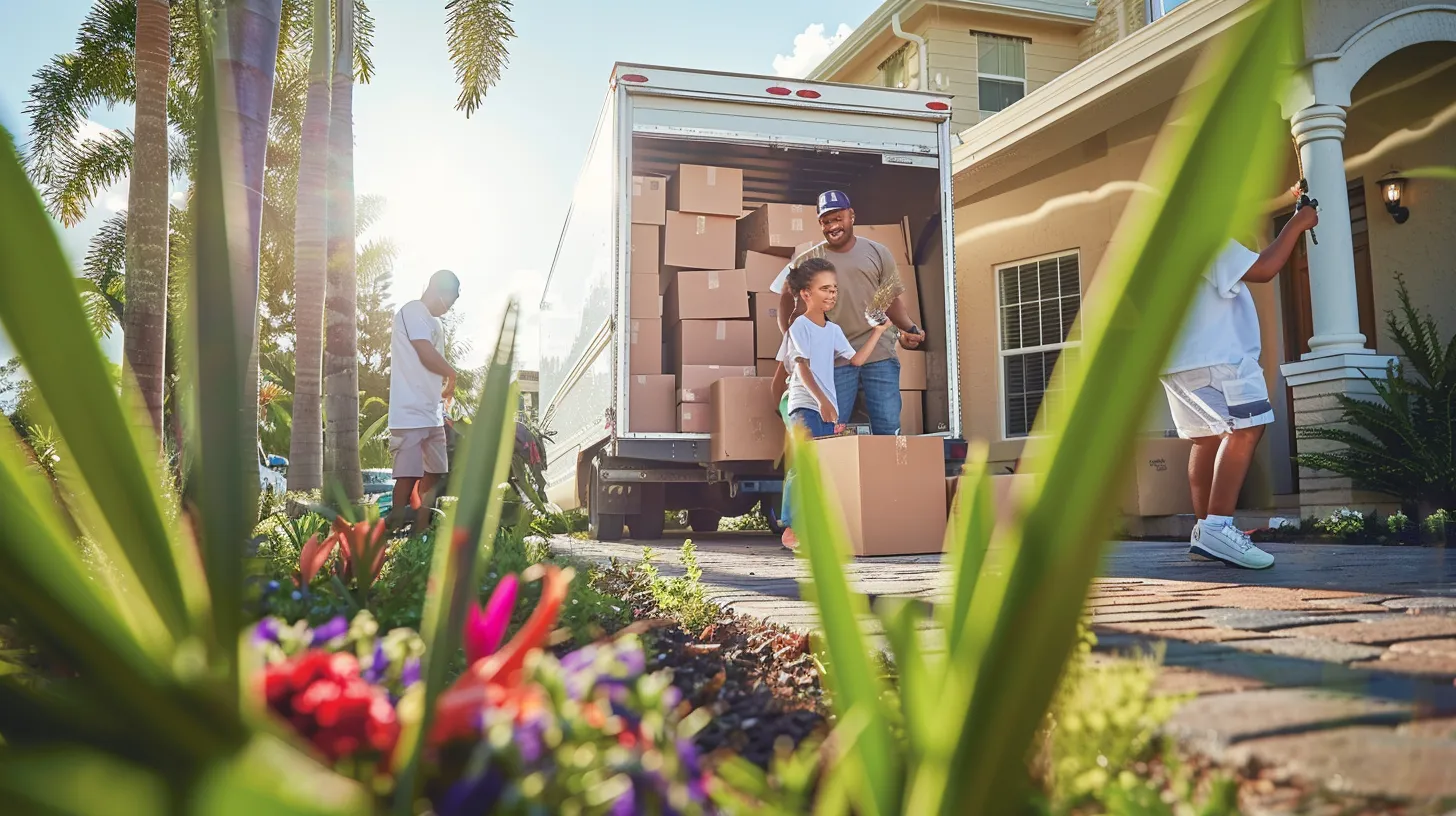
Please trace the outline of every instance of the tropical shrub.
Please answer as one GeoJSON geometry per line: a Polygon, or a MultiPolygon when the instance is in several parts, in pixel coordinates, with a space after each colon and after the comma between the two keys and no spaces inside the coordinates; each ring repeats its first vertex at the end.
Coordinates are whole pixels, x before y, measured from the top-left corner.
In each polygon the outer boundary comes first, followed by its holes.
{"type": "Polygon", "coordinates": [[[1387,528],[1391,534],[1399,536],[1403,535],[1409,532],[1412,528],[1411,520],[1404,512],[1398,511],[1387,517],[1386,522],[1387,528]]]}
{"type": "Polygon", "coordinates": [[[1322,533],[1342,538],[1351,538],[1359,535],[1366,530],[1366,520],[1363,514],[1349,508],[1343,507],[1331,512],[1329,516],[1317,522],[1317,527],[1322,533]]]}
{"type": "Polygon", "coordinates": [[[1428,512],[1435,508],[1456,505],[1456,335],[1443,343],[1433,317],[1415,308],[1403,281],[1398,277],[1399,310],[1387,314],[1386,331],[1399,348],[1401,360],[1390,364],[1383,379],[1368,379],[1374,391],[1374,398],[1335,395],[1343,411],[1338,425],[1299,428],[1301,438],[1335,442],[1343,447],[1327,452],[1300,454],[1296,457],[1301,466],[1336,473],[1351,478],[1357,487],[1393,496],[1411,513],[1428,512]]]}

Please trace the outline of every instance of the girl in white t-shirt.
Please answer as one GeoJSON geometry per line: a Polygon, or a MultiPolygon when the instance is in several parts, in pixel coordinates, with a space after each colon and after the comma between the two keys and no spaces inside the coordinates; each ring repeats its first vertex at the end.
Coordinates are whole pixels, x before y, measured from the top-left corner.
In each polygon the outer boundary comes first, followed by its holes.
{"type": "MultiPolygon", "coordinates": [[[[795,299],[797,316],[790,324],[780,356],[788,374],[787,409],[791,427],[800,426],[813,438],[832,436],[842,428],[841,418],[837,415],[834,369],[837,359],[843,359],[856,366],[863,365],[874,350],[879,337],[889,327],[887,322],[877,323],[859,352],[853,349],[840,326],[827,319],[827,312],[834,307],[838,296],[837,277],[833,264],[825,258],[810,258],[791,270],[787,284],[795,299]]],[[[793,473],[786,475],[781,520],[785,528],[781,542],[790,549],[797,549],[797,540],[791,528],[790,487],[793,473]]]]}

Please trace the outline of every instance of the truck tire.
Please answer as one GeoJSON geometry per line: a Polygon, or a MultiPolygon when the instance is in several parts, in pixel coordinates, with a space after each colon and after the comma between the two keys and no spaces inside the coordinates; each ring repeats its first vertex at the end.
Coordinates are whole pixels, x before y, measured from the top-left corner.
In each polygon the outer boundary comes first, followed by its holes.
{"type": "Polygon", "coordinates": [[[663,536],[665,527],[665,517],[663,511],[659,510],[655,512],[643,512],[630,515],[626,520],[630,530],[630,536],[633,540],[648,541],[660,540],[663,536]]]}
{"type": "Polygon", "coordinates": [[[693,531],[701,533],[710,532],[716,532],[723,516],[719,511],[710,509],[701,508],[688,510],[689,525],[693,531]]]}
{"type": "Polygon", "coordinates": [[[607,542],[619,542],[624,536],[624,528],[626,517],[620,514],[599,514],[592,517],[589,527],[589,533],[592,539],[607,542]]]}

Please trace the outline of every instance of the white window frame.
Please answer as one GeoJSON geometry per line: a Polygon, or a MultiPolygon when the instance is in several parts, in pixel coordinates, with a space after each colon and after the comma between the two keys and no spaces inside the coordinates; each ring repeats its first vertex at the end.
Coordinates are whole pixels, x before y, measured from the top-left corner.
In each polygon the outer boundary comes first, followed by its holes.
{"type": "Polygon", "coordinates": [[[1149,24],[1166,16],[1182,6],[1187,4],[1188,0],[1179,0],[1178,4],[1171,9],[1165,9],[1165,4],[1166,0],[1145,0],[1145,4],[1146,18],[1149,24]]]}
{"type": "MultiPolygon", "coordinates": [[[[993,267],[993,285],[995,289],[995,311],[997,354],[997,413],[1000,420],[1001,438],[1005,441],[1022,440],[1040,436],[1033,428],[1025,434],[1010,434],[1007,406],[1006,359],[1011,356],[1023,356],[1051,351],[1059,352],[1058,362],[1061,362],[1061,351],[1082,347],[1082,339],[1007,350],[1005,344],[1002,310],[1009,304],[1002,303],[1002,292],[1001,277],[1006,271],[1046,260],[1075,256],[1077,260],[1079,278],[1078,285],[1078,317],[1085,302],[1085,287],[1081,278],[1082,270],[1080,248],[1073,248],[998,264],[993,267]]],[[[1046,392],[1043,388],[1043,400],[1046,392]]]]}
{"type": "MultiPolygon", "coordinates": [[[[979,120],[982,121],[1000,111],[987,111],[980,108],[979,79],[984,78],[1013,83],[1021,83],[1023,100],[1029,92],[1029,87],[1025,76],[1020,77],[984,72],[980,70],[978,58],[977,70],[978,90],[978,108],[979,120]]],[[[971,32],[977,39],[977,52],[979,56],[979,37],[991,37],[1018,43],[1023,47],[1023,67],[1026,59],[1026,46],[1031,43],[1027,38],[1008,35],[1001,35],[989,32],[973,31],[971,32]]],[[[1158,0],[1148,0],[1148,2],[1155,2],[1158,0]]]]}

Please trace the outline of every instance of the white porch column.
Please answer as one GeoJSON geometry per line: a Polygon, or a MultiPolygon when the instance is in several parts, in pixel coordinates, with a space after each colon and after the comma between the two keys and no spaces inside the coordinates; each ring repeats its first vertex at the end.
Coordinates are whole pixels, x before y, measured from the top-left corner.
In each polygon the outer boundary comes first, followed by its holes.
{"type": "Polygon", "coordinates": [[[1373,353],[1364,347],[1366,339],[1360,331],[1348,196],[1343,153],[1343,141],[1346,130],[1346,110],[1338,105],[1317,104],[1297,111],[1292,118],[1292,131],[1299,149],[1311,196],[1320,202],[1320,224],[1315,231],[1320,243],[1305,239],[1308,252],[1313,328],[1306,359],[1336,355],[1373,353]]]}

